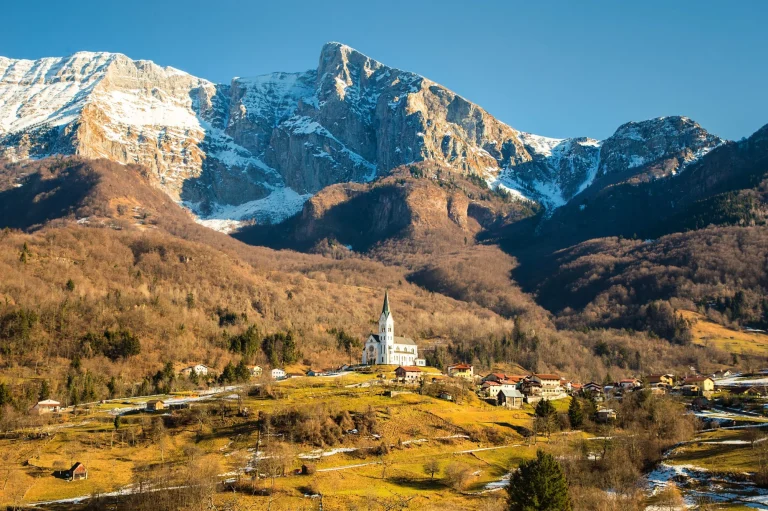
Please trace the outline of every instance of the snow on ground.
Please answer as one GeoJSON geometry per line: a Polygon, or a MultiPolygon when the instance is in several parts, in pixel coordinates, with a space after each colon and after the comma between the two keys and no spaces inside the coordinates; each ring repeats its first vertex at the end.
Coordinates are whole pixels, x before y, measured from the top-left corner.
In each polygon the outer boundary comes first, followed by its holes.
{"type": "Polygon", "coordinates": [[[716,380],[716,386],[761,386],[765,385],[768,386],[768,376],[760,376],[746,377],[737,375],[730,377],[716,380]]]}

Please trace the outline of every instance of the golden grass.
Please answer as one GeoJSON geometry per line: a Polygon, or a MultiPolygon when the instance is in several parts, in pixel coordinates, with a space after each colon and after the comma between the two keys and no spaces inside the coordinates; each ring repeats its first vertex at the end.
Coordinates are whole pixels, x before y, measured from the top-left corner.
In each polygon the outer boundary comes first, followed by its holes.
{"type": "Polygon", "coordinates": [[[768,335],[762,333],[739,331],[725,327],[710,320],[705,316],[696,312],[681,310],[680,312],[684,318],[692,322],[693,340],[694,344],[713,347],[731,353],[741,354],[746,353],[767,356],[768,352],[768,335]]]}

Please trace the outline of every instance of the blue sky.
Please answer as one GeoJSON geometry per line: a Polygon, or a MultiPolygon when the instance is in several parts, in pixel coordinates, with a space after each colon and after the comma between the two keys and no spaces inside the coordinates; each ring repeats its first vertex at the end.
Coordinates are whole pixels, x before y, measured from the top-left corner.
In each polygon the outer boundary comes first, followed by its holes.
{"type": "Polygon", "coordinates": [[[122,52],[135,59],[149,59],[215,81],[228,83],[233,76],[250,76],[276,71],[298,71],[315,67],[322,44],[327,41],[341,41],[384,63],[424,75],[475,102],[514,128],[554,137],[581,136],[607,138],[621,123],[664,115],[687,115],[720,136],[737,140],[768,123],[768,102],[765,91],[768,80],[768,2],[679,1],[471,1],[289,1],[251,2],[185,0],[81,1],[7,2],[2,9],[5,20],[0,36],[0,55],[19,59],[66,55],[81,50],[122,52]]]}

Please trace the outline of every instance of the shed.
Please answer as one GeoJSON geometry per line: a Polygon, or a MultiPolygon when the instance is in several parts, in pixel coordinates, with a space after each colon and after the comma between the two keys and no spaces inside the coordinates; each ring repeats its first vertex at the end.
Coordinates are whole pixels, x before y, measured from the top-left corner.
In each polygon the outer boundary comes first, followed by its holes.
{"type": "Polygon", "coordinates": [[[87,479],[88,473],[86,468],[81,462],[76,462],[70,469],[68,472],[68,479],[71,481],[87,479]]]}

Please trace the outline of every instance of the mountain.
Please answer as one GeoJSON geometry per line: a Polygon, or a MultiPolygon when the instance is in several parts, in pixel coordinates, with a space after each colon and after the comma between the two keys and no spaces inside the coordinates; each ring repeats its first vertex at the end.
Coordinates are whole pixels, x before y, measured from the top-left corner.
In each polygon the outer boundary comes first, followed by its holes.
{"type": "Polygon", "coordinates": [[[587,138],[553,139],[518,131],[446,88],[416,74],[388,67],[343,44],[329,43],[323,46],[316,69],[297,73],[274,73],[253,78],[234,78],[230,84],[216,84],[178,70],[118,54],[81,52],[65,58],[46,58],[35,61],[0,58],[0,154],[12,160],[66,153],[148,167],[152,182],[177,202],[182,202],[214,228],[232,229],[242,220],[276,223],[298,212],[307,199],[328,185],[350,182],[369,182],[401,166],[428,161],[483,178],[521,200],[538,201],[551,211],[563,205],[601,179],[608,179],[626,172],[640,175],[660,166],[669,174],[724,142],[685,117],[669,117],[625,125],[604,142],[587,138]]]}

